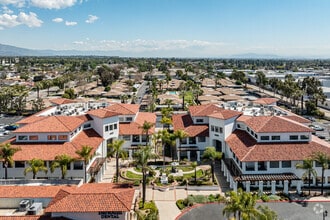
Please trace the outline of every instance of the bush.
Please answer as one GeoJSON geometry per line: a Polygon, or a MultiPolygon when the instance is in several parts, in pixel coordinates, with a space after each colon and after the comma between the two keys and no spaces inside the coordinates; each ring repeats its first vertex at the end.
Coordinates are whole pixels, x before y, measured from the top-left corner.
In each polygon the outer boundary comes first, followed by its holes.
{"type": "Polygon", "coordinates": [[[177,207],[181,210],[185,208],[186,207],[184,203],[184,200],[180,199],[176,201],[176,203],[177,207]]]}
{"type": "Polygon", "coordinates": [[[264,195],[260,195],[262,196],[260,197],[263,202],[267,202],[271,199],[265,194],[262,194],[264,195]]]}
{"type": "Polygon", "coordinates": [[[106,86],[104,90],[105,92],[109,92],[111,89],[111,87],[110,86],[106,86]]]}

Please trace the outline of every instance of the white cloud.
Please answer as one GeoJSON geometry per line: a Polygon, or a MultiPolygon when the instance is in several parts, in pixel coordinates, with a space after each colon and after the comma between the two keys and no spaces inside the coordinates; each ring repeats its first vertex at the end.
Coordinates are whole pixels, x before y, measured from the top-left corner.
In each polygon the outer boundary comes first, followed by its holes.
{"type": "Polygon", "coordinates": [[[55,18],[51,20],[54,22],[59,23],[63,22],[63,18],[55,18]]]}
{"type": "Polygon", "coordinates": [[[65,24],[67,26],[73,26],[77,25],[77,22],[70,21],[66,21],[65,24]]]}
{"type": "Polygon", "coordinates": [[[43,22],[39,19],[35,13],[31,12],[29,14],[23,13],[25,12],[21,12],[17,15],[4,14],[0,15],[0,26],[3,27],[8,27],[6,28],[14,27],[20,25],[25,25],[29,27],[39,27],[41,26],[43,22]]]}
{"type": "Polygon", "coordinates": [[[31,5],[32,5],[36,7],[50,9],[60,9],[64,8],[71,7],[78,1],[76,0],[31,0],[31,5]]]}
{"type": "Polygon", "coordinates": [[[25,1],[27,0],[0,0],[0,4],[3,5],[13,5],[20,8],[25,6],[25,1]]]}
{"type": "Polygon", "coordinates": [[[96,17],[98,16],[92,15],[88,15],[88,19],[84,22],[89,23],[93,23],[100,18],[96,17]]]}
{"type": "Polygon", "coordinates": [[[73,44],[82,45],[85,43],[82,41],[74,41],[73,44]]]}
{"type": "Polygon", "coordinates": [[[3,14],[13,14],[13,11],[8,8],[7,6],[3,6],[2,9],[3,14]]]}

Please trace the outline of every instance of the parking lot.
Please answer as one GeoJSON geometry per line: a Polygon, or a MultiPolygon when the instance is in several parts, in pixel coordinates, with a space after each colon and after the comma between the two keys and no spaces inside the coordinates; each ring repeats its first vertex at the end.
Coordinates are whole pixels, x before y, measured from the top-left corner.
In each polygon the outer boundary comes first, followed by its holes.
{"type": "MultiPolygon", "coordinates": [[[[7,116],[5,117],[1,117],[0,120],[0,124],[8,125],[12,124],[16,124],[15,123],[23,118],[23,116],[7,116]]],[[[9,139],[14,136],[12,132],[10,130],[8,135],[6,135],[0,136],[0,143],[1,143],[9,139]]]]}

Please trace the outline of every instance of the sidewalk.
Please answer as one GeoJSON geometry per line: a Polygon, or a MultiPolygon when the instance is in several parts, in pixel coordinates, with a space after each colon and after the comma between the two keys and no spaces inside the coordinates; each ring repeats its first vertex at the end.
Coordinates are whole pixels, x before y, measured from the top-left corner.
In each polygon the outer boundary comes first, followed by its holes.
{"type": "Polygon", "coordinates": [[[113,182],[113,177],[115,176],[116,168],[116,162],[115,158],[111,158],[111,161],[107,160],[107,166],[101,182],[108,183],[113,182]]]}

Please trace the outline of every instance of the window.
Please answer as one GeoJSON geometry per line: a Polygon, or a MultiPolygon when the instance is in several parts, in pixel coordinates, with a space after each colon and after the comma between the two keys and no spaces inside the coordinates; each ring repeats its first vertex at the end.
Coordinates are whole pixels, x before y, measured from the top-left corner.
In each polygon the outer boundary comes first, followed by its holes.
{"type": "Polygon", "coordinates": [[[68,164],[67,165],[67,170],[71,170],[71,163],[70,163],[68,164]]]}
{"type": "Polygon", "coordinates": [[[187,144],[187,138],[183,138],[181,141],[181,144],[187,144]]]}
{"type": "Polygon", "coordinates": [[[189,137],[189,144],[196,144],[196,140],[195,137],[189,137]]]}
{"type": "Polygon", "coordinates": [[[123,140],[128,141],[130,141],[131,140],[131,136],[129,135],[123,135],[123,140]]]}
{"type": "Polygon", "coordinates": [[[119,122],[123,122],[124,120],[121,116],[119,119],[119,122]]]}
{"type": "Polygon", "coordinates": [[[113,125],[111,125],[113,124],[109,125],[109,130],[112,131],[113,129],[113,125]]]}
{"type": "Polygon", "coordinates": [[[315,162],[315,167],[322,167],[322,164],[316,161],[315,162]]]}
{"type": "Polygon", "coordinates": [[[38,136],[36,135],[31,135],[30,137],[29,135],[29,140],[38,140],[38,136]]]}
{"type": "Polygon", "coordinates": [[[133,135],[133,142],[140,142],[140,136],[138,135],[133,135]]]}
{"type": "Polygon", "coordinates": [[[75,161],[73,165],[73,169],[76,170],[82,170],[83,168],[83,161],[75,161]]]}
{"type": "Polygon", "coordinates": [[[56,135],[48,135],[47,139],[50,140],[57,140],[57,139],[56,135]]]}
{"type": "Polygon", "coordinates": [[[269,136],[261,136],[260,139],[263,140],[269,140],[269,136]]]}
{"type": "Polygon", "coordinates": [[[247,131],[250,132],[250,128],[248,127],[247,126],[247,131]]]}
{"type": "Polygon", "coordinates": [[[254,135],[256,139],[258,139],[258,135],[256,134],[254,135]]]}
{"type": "Polygon", "coordinates": [[[142,135],[142,142],[146,142],[147,140],[147,136],[146,135],[142,135]]]}
{"type": "Polygon", "coordinates": [[[25,166],[25,162],[23,161],[15,161],[15,168],[24,168],[25,166]]]}
{"type": "Polygon", "coordinates": [[[255,170],[255,166],[254,162],[246,162],[245,165],[246,171],[254,171],[255,170]]]}
{"type": "Polygon", "coordinates": [[[109,126],[107,124],[105,127],[105,132],[109,131],[109,126]]]}
{"type": "Polygon", "coordinates": [[[254,136],[254,131],[252,129],[251,132],[252,136],[254,136]]]}
{"type": "Polygon", "coordinates": [[[126,120],[127,121],[129,122],[133,120],[132,117],[127,117],[126,120]]]}
{"type": "Polygon", "coordinates": [[[280,140],[280,136],[271,136],[271,139],[274,140],[280,140]]]}
{"type": "Polygon", "coordinates": [[[241,125],[239,124],[237,124],[237,128],[241,128],[241,125]]]}
{"type": "Polygon", "coordinates": [[[215,128],[212,124],[211,126],[211,131],[214,132],[215,130],[215,128]]]}
{"type": "Polygon", "coordinates": [[[114,131],[115,130],[117,129],[117,124],[113,124],[114,131]]]}
{"type": "Polygon", "coordinates": [[[67,140],[68,138],[68,136],[66,135],[58,135],[58,140],[67,140]]]}
{"type": "Polygon", "coordinates": [[[204,137],[198,137],[198,142],[206,142],[206,138],[204,137]]]}
{"type": "Polygon", "coordinates": [[[291,161],[282,161],[282,168],[291,168],[291,161]]]}
{"type": "Polygon", "coordinates": [[[28,140],[28,136],[18,136],[18,140],[22,141],[23,140],[28,140]]]}
{"type": "Polygon", "coordinates": [[[199,123],[203,123],[205,121],[202,119],[196,119],[196,122],[199,123]]]}
{"type": "Polygon", "coordinates": [[[86,129],[91,127],[91,124],[89,122],[88,124],[84,124],[83,128],[86,129]]]}
{"type": "Polygon", "coordinates": [[[219,133],[219,127],[215,127],[215,132],[218,133],[219,133]]]}
{"type": "Polygon", "coordinates": [[[223,133],[223,128],[221,126],[219,129],[220,133],[223,133]]]}
{"type": "Polygon", "coordinates": [[[298,135],[290,135],[289,138],[291,140],[298,140],[298,135]]]}
{"type": "Polygon", "coordinates": [[[279,161],[270,161],[270,168],[279,168],[279,161]]]}
{"type": "Polygon", "coordinates": [[[309,136],[307,135],[300,135],[300,139],[303,140],[309,140],[309,136]]]}

